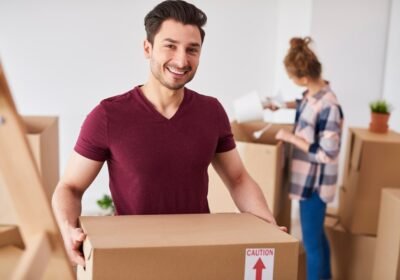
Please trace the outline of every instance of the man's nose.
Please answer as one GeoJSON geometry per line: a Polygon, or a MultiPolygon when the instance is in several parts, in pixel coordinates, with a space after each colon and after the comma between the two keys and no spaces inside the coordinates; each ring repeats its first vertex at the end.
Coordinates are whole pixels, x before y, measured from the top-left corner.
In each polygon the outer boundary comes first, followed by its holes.
{"type": "Polygon", "coordinates": [[[175,54],[174,61],[177,67],[181,67],[182,68],[188,66],[188,62],[186,50],[184,49],[178,49],[175,54]]]}

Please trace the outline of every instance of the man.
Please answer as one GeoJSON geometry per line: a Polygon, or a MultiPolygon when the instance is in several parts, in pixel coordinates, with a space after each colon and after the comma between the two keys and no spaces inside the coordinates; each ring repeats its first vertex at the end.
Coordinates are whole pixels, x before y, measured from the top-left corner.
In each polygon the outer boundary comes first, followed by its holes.
{"type": "Polygon", "coordinates": [[[77,224],[81,209],[81,199],[84,192],[97,175],[106,160],[108,165],[111,191],[117,215],[136,214],[209,213],[207,198],[208,186],[207,168],[211,162],[227,186],[233,199],[240,211],[252,213],[271,223],[276,224],[259,187],[251,178],[244,168],[237,152],[227,116],[220,103],[214,98],[199,94],[184,87],[194,76],[197,69],[205,33],[202,28],[208,19],[204,13],[193,5],[182,1],[165,1],[156,6],[145,18],[147,37],[144,43],[144,53],[150,64],[150,74],[147,82],[124,94],[103,100],[88,116],[82,127],[80,135],[65,172],[56,188],[52,202],[54,211],[61,230],[68,254],[73,263],[84,265],[84,260],[79,248],[86,236],[77,224]]]}

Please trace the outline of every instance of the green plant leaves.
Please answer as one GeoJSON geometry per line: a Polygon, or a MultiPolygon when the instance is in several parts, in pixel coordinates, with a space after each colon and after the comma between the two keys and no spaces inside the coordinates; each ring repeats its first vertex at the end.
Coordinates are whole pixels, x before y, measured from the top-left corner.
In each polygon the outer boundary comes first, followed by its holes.
{"type": "Polygon", "coordinates": [[[374,101],[369,104],[370,106],[371,112],[375,113],[388,114],[389,114],[391,110],[391,106],[384,100],[377,100],[375,101],[374,101]]]}

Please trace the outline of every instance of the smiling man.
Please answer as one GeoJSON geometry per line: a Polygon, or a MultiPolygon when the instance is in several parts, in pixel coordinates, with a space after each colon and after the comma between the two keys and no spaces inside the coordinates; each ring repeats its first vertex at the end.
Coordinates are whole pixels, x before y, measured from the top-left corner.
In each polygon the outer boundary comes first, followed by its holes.
{"type": "Polygon", "coordinates": [[[73,264],[85,264],[79,248],[86,236],[78,226],[78,220],[81,210],[81,199],[83,194],[95,178],[106,161],[109,173],[109,184],[117,215],[146,214],[210,213],[207,198],[208,188],[208,165],[212,164],[227,186],[235,203],[242,212],[248,212],[276,224],[260,189],[244,168],[236,149],[228,118],[222,106],[215,98],[197,93],[184,86],[193,79],[197,69],[205,34],[203,28],[207,19],[206,15],[193,5],[183,1],[164,1],[147,14],[145,21],[147,37],[144,43],[144,53],[150,64],[150,71],[148,81],[123,94],[103,100],[87,117],[83,125],[78,139],[65,171],[53,195],[53,208],[62,233],[67,251],[73,264]]]}

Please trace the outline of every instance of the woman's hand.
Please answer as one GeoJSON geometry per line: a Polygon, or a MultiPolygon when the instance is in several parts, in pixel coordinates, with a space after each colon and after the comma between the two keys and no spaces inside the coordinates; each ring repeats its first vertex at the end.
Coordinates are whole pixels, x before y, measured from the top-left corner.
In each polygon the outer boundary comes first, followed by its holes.
{"type": "Polygon", "coordinates": [[[285,129],[280,129],[276,135],[275,138],[279,140],[281,140],[285,142],[292,143],[295,136],[293,133],[285,129]]]}

